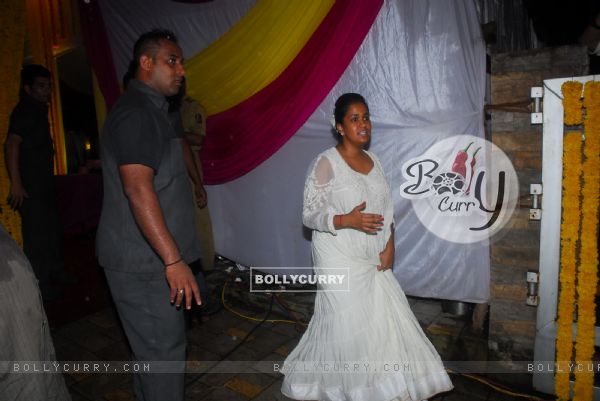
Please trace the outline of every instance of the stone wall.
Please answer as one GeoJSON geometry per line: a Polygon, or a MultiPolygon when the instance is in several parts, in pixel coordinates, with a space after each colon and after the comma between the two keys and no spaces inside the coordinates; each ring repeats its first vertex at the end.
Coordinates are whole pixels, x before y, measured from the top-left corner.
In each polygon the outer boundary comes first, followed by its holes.
{"type": "Polygon", "coordinates": [[[491,245],[491,292],[489,326],[489,360],[532,360],[534,344],[537,308],[526,305],[526,271],[537,271],[539,259],[539,239],[540,221],[529,221],[529,208],[531,204],[528,187],[533,183],[541,183],[542,137],[542,125],[531,125],[526,103],[530,101],[530,87],[543,85],[543,79],[588,75],[588,54],[582,46],[566,46],[515,53],[496,54],[491,56],[491,89],[492,141],[504,151],[513,163],[520,181],[520,205],[502,236],[491,245]],[[521,105],[515,107],[523,110],[505,111],[501,109],[516,103],[521,105]]]}

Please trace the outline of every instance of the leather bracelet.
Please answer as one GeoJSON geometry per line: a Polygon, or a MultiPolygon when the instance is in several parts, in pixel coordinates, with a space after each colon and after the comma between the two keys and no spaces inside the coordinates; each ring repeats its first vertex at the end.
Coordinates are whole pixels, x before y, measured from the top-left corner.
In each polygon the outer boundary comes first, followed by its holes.
{"type": "Polygon", "coordinates": [[[165,268],[170,266],[174,265],[183,261],[183,258],[181,257],[175,261],[164,265],[165,268]]]}

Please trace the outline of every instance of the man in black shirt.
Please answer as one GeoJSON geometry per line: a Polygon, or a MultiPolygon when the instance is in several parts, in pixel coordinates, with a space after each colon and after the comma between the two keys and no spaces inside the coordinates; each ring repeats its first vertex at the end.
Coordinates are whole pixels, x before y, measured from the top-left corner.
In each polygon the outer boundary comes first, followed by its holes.
{"type": "Polygon", "coordinates": [[[26,65],[21,72],[21,99],[11,113],[8,133],[5,145],[5,161],[11,183],[8,201],[11,207],[20,211],[24,252],[28,258],[38,279],[43,298],[47,301],[58,297],[59,293],[50,283],[51,278],[68,278],[62,269],[61,232],[58,217],[58,211],[54,179],[54,151],[48,122],[48,103],[51,91],[49,70],[40,65],[26,65]]]}
{"type": "Polygon", "coordinates": [[[101,154],[104,189],[103,207],[97,235],[97,249],[100,263],[104,269],[115,304],[136,360],[150,362],[150,372],[134,375],[135,393],[139,401],[184,400],[185,330],[183,313],[177,308],[185,302],[185,307],[190,310],[193,297],[200,305],[200,292],[188,263],[199,259],[201,255],[195,227],[191,188],[182,156],[182,141],[169,122],[166,97],[178,93],[184,74],[182,52],[171,31],[155,30],[141,36],[135,44],[133,58],[138,65],[126,92],[117,102],[107,117],[101,139],[101,154]],[[159,374],[158,369],[168,374],[159,374]]]}

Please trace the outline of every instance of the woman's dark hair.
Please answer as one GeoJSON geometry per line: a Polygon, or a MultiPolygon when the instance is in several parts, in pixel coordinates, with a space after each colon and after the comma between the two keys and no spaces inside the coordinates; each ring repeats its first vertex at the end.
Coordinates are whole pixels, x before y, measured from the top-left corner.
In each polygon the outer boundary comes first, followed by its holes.
{"type": "MultiPolygon", "coordinates": [[[[366,101],[362,95],[355,93],[345,93],[338,98],[335,103],[334,116],[335,125],[339,124],[343,124],[343,119],[348,111],[349,107],[353,104],[360,103],[365,105],[368,110],[368,105],[366,101]]],[[[334,136],[338,142],[342,142],[342,137],[334,125],[333,132],[334,136]]]]}

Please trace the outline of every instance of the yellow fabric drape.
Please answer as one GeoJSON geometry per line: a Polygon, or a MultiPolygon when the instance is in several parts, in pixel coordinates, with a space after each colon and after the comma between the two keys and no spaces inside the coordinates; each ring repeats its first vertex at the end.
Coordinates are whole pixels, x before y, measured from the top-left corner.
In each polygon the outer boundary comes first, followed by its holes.
{"type": "Polygon", "coordinates": [[[93,87],[94,101],[95,105],[96,117],[98,132],[100,135],[102,132],[102,128],[107,115],[106,101],[100,89],[96,75],[92,70],[93,87]]]}
{"type": "Polygon", "coordinates": [[[190,59],[185,64],[187,76],[187,93],[202,104],[210,115],[226,110],[236,105],[262,89],[278,77],[297,55],[323,20],[333,5],[335,0],[259,0],[255,6],[229,31],[203,51],[190,59]]]}
{"type": "MultiPolygon", "coordinates": [[[[0,142],[4,144],[7,132],[10,113],[18,101],[20,75],[20,71],[23,57],[25,37],[25,8],[22,0],[0,0],[0,36],[0,40],[4,47],[5,56],[1,58],[0,65],[0,111],[0,142]]],[[[6,202],[10,185],[4,161],[4,152],[0,150],[0,220],[9,233],[21,246],[22,244],[20,215],[10,209],[6,202]]]]}
{"type": "Polygon", "coordinates": [[[53,47],[55,44],[55,36],[52,11],[50,8],[51,3],[46,0],[27,0],[26,24],[33,63],[44,65],[51,73],[53,87],[49,110],[49,117],[56,156],[55,157],[56,163],[55,170],[60,174],[64,174],[67,172],[66,165],[66,156],[64,140],[64,131],[59,88],[59,78],[55,59],[53,53],[53,47]]]}

